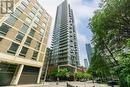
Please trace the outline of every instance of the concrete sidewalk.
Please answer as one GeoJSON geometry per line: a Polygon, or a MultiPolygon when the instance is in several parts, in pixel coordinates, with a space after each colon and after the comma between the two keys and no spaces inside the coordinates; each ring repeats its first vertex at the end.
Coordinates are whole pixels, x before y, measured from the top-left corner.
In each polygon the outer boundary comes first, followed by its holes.
{"type": "Polygon", "coordinates": [[[44,87],[43,84],[25,84],[27,85],[22,85],[10,86],[0,86],[1,87],[44,87]]]}
{"type": "MultiPolygon", "coordinates": [[[[94,87],[92,86],[97,87],[112,87],[107,85],[108,84],[101,84],[89,82],[68,82],[69,84],[74,86],[77,87],[75,86],[80,87],[94,87]]],[[[59,82],[58,86],[57,84],[56,86],[56,82],[45,82],[44,86],[42,87],[67,87],[67,82],[59,82]]],[[[120,87],[118,86],[113,86],[116,87],[120,87]]]]}
{"type": "MultiPolygon", "coordinates": [[[[24,85],[10,86],[0,86],[1,87],[67,87],[67,82],[59,82],[57,86],[57,82],[45,82],[43,86],[43,84],[30,84],[24,85]]],[[[69,84],[74,86],[77,87],[75,86],[80,87],[94,87],[92,86],[97,87],[112,87],[107,85],[108,84],[101,84],[89,82],[68,82],[69,84]]],[[[113,86],[116,87],[120,87],[118,86],[113,86]]]]}
{"type": "MultiPolygon", "coordinates": [[[[77,87],[75,86],[82,87],[94,87],[92,86],[99,87],[111,87],[106,84],[100,84],[88,82],[68,82],[69,84],[74,86],[77,87]]],[[[68,87],[66,86],[67,82],[59,82],[58,86],[57,84],[56,86],[56,82],[46,82],[43,87],[68,87]]]]}

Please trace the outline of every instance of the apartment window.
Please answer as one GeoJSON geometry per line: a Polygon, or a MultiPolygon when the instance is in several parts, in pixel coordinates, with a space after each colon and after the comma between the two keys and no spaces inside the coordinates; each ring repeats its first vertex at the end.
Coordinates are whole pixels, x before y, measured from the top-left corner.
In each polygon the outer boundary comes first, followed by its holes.
{"type": "Polygon", "coordinates": [[[48,20],[45,18],[44,21],[45,25],[46,24],[48,20]]]}
{"type": "Polygon", "coordinates": [[[22,10],[22,11],[26,8],[25,4],[24,6],[22,2],[18,8],[22,10]]]}
{"type": "Polygon", "coordinates": [[[28,34],[33,37],[35,33],[35,30],[31,29],[30,33],[28,34]]]}
{"type": "Polygon", "coordinates": [[[44,35],[44,30],[42,29],[41,28],[40,33],[43,37],[44,35]]]}
{"type": "Polygon", "coordinates": [[[24,0],[24,1],[21,2],[26,6],[29,4],[28,0],[24,0]]]}
{"type": "Polygon", "coordinates": [[[71,38],[74,36],[70,35],[71,38]]]}
{"type": "Polygon", "coordinates": [[[19,46],[19,45],[13,42],[10,47],[8,51],[6,52],[10,53],[15,54],[19,46]]]}
{"type": "Polygon", "coordinates": [[[33,12],[30,12],[29,15],[32,19],[35,15],[33,12]]]}
{"type": "Polygon", "coordinates": [[[70,40],[70,42],[73,42],[73,40],[70,40]]]}
{"type": "Polygon", "coordinates": [[[24,47],[23,47],[19,55],[25,57],[28,50],[28,48],[24,47]]]}
{"type": "Polygon", "coordinates": [[[33,53],[32,59],[36,60],[38,55],[38,53],[39,52],[35,51],[33,53]]]}
{"type": "Polygon", "coordinates": [[[29,27],[26,25],[24,23],[20,30],[21,32],[26,33],[29,27]]]}
{"type": "Polygon", "coordinates": [[[32,28],[36,29],[37,28],[37,24],[35,23],[33,23],[32,28]]]}
{"type": "Polygon", "coordinates": [[[17,20],[14,16],[10,15],[10,16],[5,22],[8,24],[13,26],[17,20]]]}
{"type": "Polygon", "coordinates": [[[40,19],[41,16],[41,13],[39,11],[37,15],[40,19]]]}
{"type": "Polygon", "coordinates": [[[34,5],[36,9],[40,6],[38,5],[40,4],[36,3],[34,5]]]}
{"type": "Polygon", "coordinates": [[[49,16],[46,12],[45,17],[47,20],[49,16]]]}
{"type": "Polygon", "coordinates": [[[27,17],[25,20],[25,21],[28,25],[31,24],[32,19],[31,21],[31,19],[27,17]]]}
{"type": "Polygon", "coordinates": [[[72,33],[72,31],[69,32],[72,33]]]}
{"type": "Polygon", "coordinates": [[[42,25],[43,28],[46,26],[44,22],[42,25]]]}
{"type": "Polygon", "coordinates": [[[40,7],[39,12],[42,13],[43,11],[42,7],[41,9],[40,7]]]}
{"type": "Polygon", "coordinates": [[[1,27],[0,25],[0,35],[6,35],[9,30],[10,28],[12,28],[7,25],[3,23],[1,27]]]}
{"type": "Polygon", "coordinates": [[[21,42],[24,36],[25,35],[19,32],[18,33],[17,37],[16,35],[16,40],[20,42],[21,42]]]}
{"type": "Polygon", "coordinates": [[[19,17],[22,13],[22,11],[21,11],[17,8],[14,13],[14,16],[19,17]]]}
{"type": "Polygon", "coordinates": [[[35,22],[38,23],[40,19],[37,17],[36,16],[35,22]]]}
{"type": "Polygon", "coordinates": [[[32,9],[33,14],[34,13],[35,14],[37,10],[34,6],[32,9]]]}
{"type": "Polygon", "coordinates": [[[27,38],[25,42],[26,45],[30,45],[32,40],[32,38],[28,37],[27,38]]]}
{"type": "Polygon", "coordinates": [[[37,50],[39,50],[41,43],[37,42],[35,48],[37,50]]]}
{"type": "Polygon", "coordinates": [[[36,38],[37,40],[42,41],[43,37],[40,33],[39,33],[37,37],[36,38]]]}
{"type": "Polygon", "coordinates": [[[40,41],[42,41],[43,37],[40,33],[39,38],[40,36],[40,41]]]}

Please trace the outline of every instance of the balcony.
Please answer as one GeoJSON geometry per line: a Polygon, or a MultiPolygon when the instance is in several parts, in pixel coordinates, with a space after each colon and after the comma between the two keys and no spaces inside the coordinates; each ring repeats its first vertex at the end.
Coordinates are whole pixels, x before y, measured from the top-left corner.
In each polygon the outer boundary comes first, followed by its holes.
{"type": "Polygon", "coordinates": [[[59,48],[67,47],[69,45],[66,43],[65,44],[61,44],[60,43],[59,48]]]}

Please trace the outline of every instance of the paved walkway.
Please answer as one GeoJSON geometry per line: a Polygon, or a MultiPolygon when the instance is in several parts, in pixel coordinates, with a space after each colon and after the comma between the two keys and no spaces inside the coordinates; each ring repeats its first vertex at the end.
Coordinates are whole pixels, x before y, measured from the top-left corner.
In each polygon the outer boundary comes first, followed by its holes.
{"type": "MultiPolygon", "coordinates": [[[[100,84],[89,82],[68,82],[70,85],[72,85],[76,87],[76,86],[81,87],[111,87],[105,84],[100,84]]],[[[42,87],[67,87],[66,84],[67,82],[61,82],[60,81],[58,85],[56,85],[56,82],[45,82],[44,86],[42,87]]],[[[120,87],[118,86],[113,86],[116,87],[120,87]]]]}
{"type": "MultiPolygon", "coordinates": [[[[1,86],[4,87],[67,87],[67,82],[59,82],[57,86],[56,83],[57,82],[45,82],[43,86],[43,82],[42,84],[32,84],[24,85],[10,86],[1,86]]],[[[100,84],[94,83],[94,84],[91,82],[68,82],[69,84],[74,86],[74,87],[78,86],[76,87],[111,87],[105,84],[100,84]]],[[[120,87],[118,86],[113,86],[116,87],[120,87]]]]}

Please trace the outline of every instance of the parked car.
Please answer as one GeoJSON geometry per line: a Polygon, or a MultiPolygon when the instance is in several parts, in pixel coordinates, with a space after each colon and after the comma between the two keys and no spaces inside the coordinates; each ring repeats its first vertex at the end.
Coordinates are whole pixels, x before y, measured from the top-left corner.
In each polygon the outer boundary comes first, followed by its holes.
{"type": "Polygon", "coordinates": [[[86,80],[85,79],[81,79],[80,82],[86,82],[86,80]]]}
{"type": "Polygon", "coordinates": [[[118,85],[118,80],[110,80],[107,82],[108,86],[117,85],[118,85]]]}
{"type": "Polygon", "coordinates": [[[96,79],[97,84],[98,83],[101,83],[102,82],[100,78],[96,79]]]}

